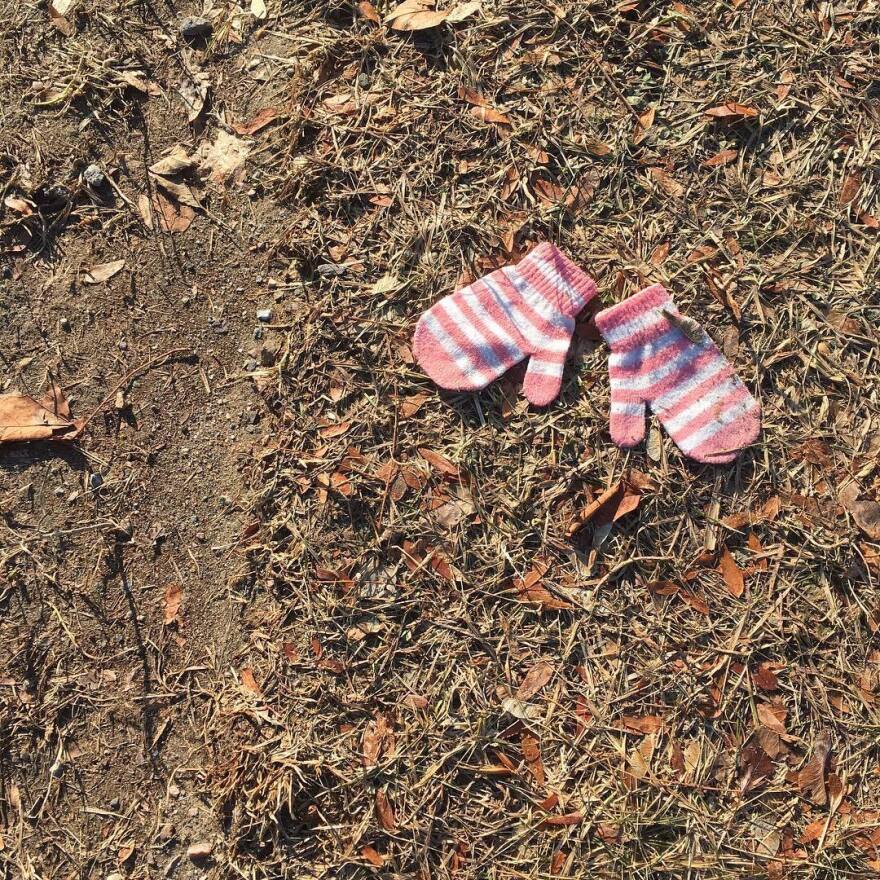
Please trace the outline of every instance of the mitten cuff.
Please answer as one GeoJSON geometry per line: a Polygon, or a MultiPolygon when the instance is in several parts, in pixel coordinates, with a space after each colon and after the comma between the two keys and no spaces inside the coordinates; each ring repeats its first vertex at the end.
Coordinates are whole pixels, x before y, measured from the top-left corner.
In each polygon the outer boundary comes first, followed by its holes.
{"type": "Polygon", "coordinates": [[[528,294],[548,305],[555,311],[571,317],[575,317],[596,294],[597,290],[595,282],[583,272],[552,243],[545,242],[535,248],[515,266],[514,272],[527,282],[530,288],[528,294]]]}
{"type": "Polygon", "coordinates": [[[678,310],[665,288],[660,284],[655,284],[634,295],[625,301],[600,312],[595,316],[595,323],[601,334],[612,350],[623,350],[646,344],[667,333],[673,326],[663,311],[678,316],[678,310]]]}

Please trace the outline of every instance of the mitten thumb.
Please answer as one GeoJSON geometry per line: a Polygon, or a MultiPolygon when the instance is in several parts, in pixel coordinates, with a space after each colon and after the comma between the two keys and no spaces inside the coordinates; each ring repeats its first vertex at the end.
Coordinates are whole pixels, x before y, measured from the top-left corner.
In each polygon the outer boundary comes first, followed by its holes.
{"type": "Polygon", "coordinates": [[[563,370],[570,342],[570,336],[561,336],[554,341],[553,348],[545,348],[534,352],[530,357],[523,385],[523,393],[530,402],[537,406],[546,406],[557,397],[561,389],[563,370]]]}

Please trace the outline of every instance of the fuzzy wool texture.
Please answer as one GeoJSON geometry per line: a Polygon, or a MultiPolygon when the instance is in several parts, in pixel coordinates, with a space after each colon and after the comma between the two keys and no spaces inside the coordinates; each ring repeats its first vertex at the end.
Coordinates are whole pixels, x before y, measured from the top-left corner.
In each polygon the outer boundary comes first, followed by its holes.
{"type": "Polygon", "coordinates": [[[657,284],[596,315],[596,325],[611,349],[609,364],[611,391],[610,429],[612,440],[621,447],[632,447],[643,440],[645,432],[645,408],[647,404],[684,454],[700,462],[719,464],[732,462],[740,450],[754,442],[760,434],[761,413],[759,405],[711,339],[695,322],[681,316],[673,301],[662,285],[657,284]]]}
{"type": "Polygon", "coordinates": [[[552,243],[542,243],[514,266],[506,266],[443,298],[421,316],[415,330],[413,351],[419,364],[441,388],[458,391],[475,391],[484,388],[516,364],[528,357],[529,361],[523,386],[523,394],[533,405],[546,406],[557,397],[561,388],[563,370],[575,324],[575,317],[596,294],[596,285],[552,243]]]}

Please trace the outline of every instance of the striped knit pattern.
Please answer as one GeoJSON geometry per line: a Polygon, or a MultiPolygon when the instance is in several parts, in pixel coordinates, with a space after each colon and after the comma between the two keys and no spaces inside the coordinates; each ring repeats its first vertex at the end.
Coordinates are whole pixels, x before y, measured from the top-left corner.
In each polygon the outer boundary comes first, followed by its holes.
{"type": "Polygon", "coordinates": [[[596,285],[552,244],[543,242],[514,267],[507,266],[493,272],[441,300],[421,316],[416,328],[413,348],[416,359],[425,371],[438,385],[449,390],[468,391],[482,389],[526,357],[530,358],[523,386],[524,394],[531,403],[541,406],[549,404],[560,392],[563,369],[575,324],[575,317],[596,292],[596,285]]]}
{"type": "Polygon", "coordinates": [[[611,349],[609,364],[611,391],[610,429],[612,440],[621,447],[632,447],[643,439],[645,431],[645,404],[649,405],[683,453],[701,462],[718,464],[732,461],[739,450],[756,440],[760,431],[760,407],[707,334],[692,322],[688,325],[697,329],[686,334],[677,324],[678,310],[664,288],[658,284],[647,288],[624,302],[596,314],[596,325],[611,349]],[[671,321],[664,312],[674,316],[671,321]]]}

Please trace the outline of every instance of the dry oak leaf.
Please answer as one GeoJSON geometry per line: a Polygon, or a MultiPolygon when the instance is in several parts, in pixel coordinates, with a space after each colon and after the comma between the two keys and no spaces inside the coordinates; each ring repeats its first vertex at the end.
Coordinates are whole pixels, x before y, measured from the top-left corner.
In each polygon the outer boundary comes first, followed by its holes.
{"type": "Polygon", "coordinates": [[[824,727],[817,736],[810,759],[799,772],[797,780],[799,790],[814,803],[823,807],[828,801],[828,794],[825,782],[825,778],[831,753],[832,744],[831,731],[824,727]]]}
{"type": "Polygon", "coordinates": [[[524,759],[527,767],[534,779],[537,785],[543,786],[545,779],[545,772],[541,754],[540,740],[530,732],[524,732],[522,736],[521,745],[524,759]]]}
{"type": "Polygon", "coordinates": [[[123,259],[95,265],[83,271],[82,282],[89,284],[99,284],[105,282],[120,272],[124,267],[126,261],[123,259]]]}
{"type": "Polygon", "coordinates": [[[488,106],[472,106],[470,110],[471,115],[482,121],[496,124],[508,126],[512,124],[510,118],[495,108],[488,106]]]}
{"type": "Polygon", "coordinates": [[[279,116],[279,111],[274,105],[260,109],[250,120],[244,123],[237,123],[232,126],[234,131],[241,136],[252,136],[273,122],[279,116]]]}
{"type": "Polygon", "coordinates": [[[362,0],[358,4],[358,11],[362,17],[376,24],[381,24],[381,19],[375,6],[367,0],[362,0]]]}
{"type": "Polygon", "coordinates": [[[555,596],[540,583],[541,579],[548,569],[546,563],[540,562],[522,578],[515,578],[512,583],[518,594],[518,598],[521,602],[538,605],[543,610],[565,610],[573,608],[572,604],[555,596]]]}
{"type": "Polygon", "coordinates": [[[735,161],[739,155],[737,149],[727,149],[719,152],[703,161],[702,164],[705,167],[714,167],[725,166],[735,161]]]}
{"type": "Polygon", "coordinates": [[[171,584],[166,588],[163,601],[163,625],[168,626],[176,621],[182,604],[183,596],[183,590],[181,586],[176,584],[171,584]]]}
{"type": "Polygon", "coordinates": [[[782,706],[765,703],[758,703],[756,708],[759,721],[766,727],[784,738],[788,738],[784,721],[788,711],[782,706]]]}
{"type": "Polygon", "coordinates": [[[417,0],[406,0],[395,8],[386,16],[385,21],[393,30],[404,31],[414,31],[432,28],[441,25],[447,18],[448,12],[429,9],[428,4],[417,0]]]}
{"type": "Polygon", "coordinates": [[[261,689],[255,678],[253,670],[249,667],[243,667],[240,672],[242,685],[245,689],[257,696],[262,696],[263,694],[261,689]]]}
{"type": "Polygon", "coordinates": [[[583,821],[583,814],[580,812],[574,812],[562,815],[551,816],[542,821],[538,828],[545,830],[556,827],[567,827],[576,825],[583,821]]]}
{"type": "Polygon", "coordinates": [[[767,662],[761,662],[758,666],[752,673],[752,680],[757,687],[766,692],[772,692],[778,689],[778,677],[774,671],[767,662]]]}
{"type": "Polygon", "coordinates": [[[4,205],[8,208],[24,216],[29,216],[34,213],[32,204],[24,199],[10,195],[9,195],[4,198],[4,205]]]}
{"type": "Polygon", "coordinates": [[[620,718],[623,727],[630,732],[638,734],[650,734],[657,733],[661,728],[663,724],[662,717],[655,715],[644,715],[640,716],[630,715],[625,715],[620,718]]]}
{"type": "Polygon", "coordinates": [[[880,541],[880,503],[869,500],[856,500],[849,505],[848,509],[857,525],[868,537],[875,541],[880,541]]]}
{"type": "Polygon", "coordinates": [[[637,145],[647,137],[648,131],[654,123],[655,115],[656,111],[655,107],[651,106],[639,115],[639,121],[635,127],[632,138],[632,144],[637,145]]]}
{"type": "Polygon", "coordinates": [[[839,204],[842,208],[850,204],[856,199],[862,184],[862,171],[857,169],[847,175],[844,179],[839,196],[839,204]]]}
{"type": "Polygon", "coordinates": [[[171,234],[184,232],[188,229],[195,217],[195,212],[192,207],[169,199],[157,189],[153,193],[152,201],[146,193],[142,193],[138,199],[138,209],[144,223],[149,229],[153,229],[157,225],[160,230],[171,234]]]}
{"type": "Polygon", "coordinates": [[[668,173],[662,168],[656,166],[649,169],[651,175],[665,193],[672,198],[681,198],[685,192],[685,188],[668,173]]]}
{"type": "Polygon", "coordinates": [[[377,789],[375,797],[375,806],[377,816],[381,825],[385,830],[394,833],[397,829],[396,818],[393,808],[384,792],[380,789],[377,789]]]}
{"type": "Polygon", "coordinates": [[[738,760],[739,768],[743,773],[740,783],[741,793],[746,794],[763,784],[774,771],[774,765],[772,760],[757,741],[748,744],[741,749],[738,760]]]}
{"type": "Polygon", "coordinates": [[[208,74],[202,71],[197,71],[192,73],[186,72],[178,85],[177,91],[181,96],[186,107],[188,122],[192,123],[200,116],[204,108],[210,86],[210,78],[208,74]]]}
{"type": "Polygon", "coordinates": [[[742,118],[753,117],[757,116],[759,111],[753,107],[733,102],[726,102],[728,103],[713,107],[705,111],[705,115],[715,118],[730,118],[735,117],[742,118]]]}
{"type": "Polygon", "coordinates": [[[78,437],[84,426],[82,420],[72,420],[69,405],[60,388],[53,383],[41,401],[19,392],[0,395],[0,443],[48,440],[73,440],[78,437]]]}
{"type": "Polygon", "coordinates": [[[528,671],[516,692],[517,699],[527,701],[540,691],[551,679],[555,670],[554,665],[547,661],[538,661],[528,671]]]}
{"type": "Polygon", "coordinates": [[[176,144],[170,151],[168,155],[158,160],[149,167],[149,171],[153,174],[167,177],[177,175],[193,169],[196,163],[196,158],[188,154],[182,145],[176,144]]]}
{"type": "Polygon", "coordinates": [[[738,598],[742,596],[745,586],[743,573],[735,561],[729,550],[725,545],[722,549],[718,570],[722,576],[729,592],[733,597],[738,598]]]}
{"type": "Polygon", "coordinates": [[[380,868],[384,866],[384,858],[373,846],[366,845],[361,848],[361,856],[375,867],[380,868]]]}
{"type": "Polygon", "coordinates": [[[425,447],[418,447],[418,454],[435,470],[446,476],[456,479],[460,477],[460,471],[457,465],[456,465],[443,455],[425,447]]]}

